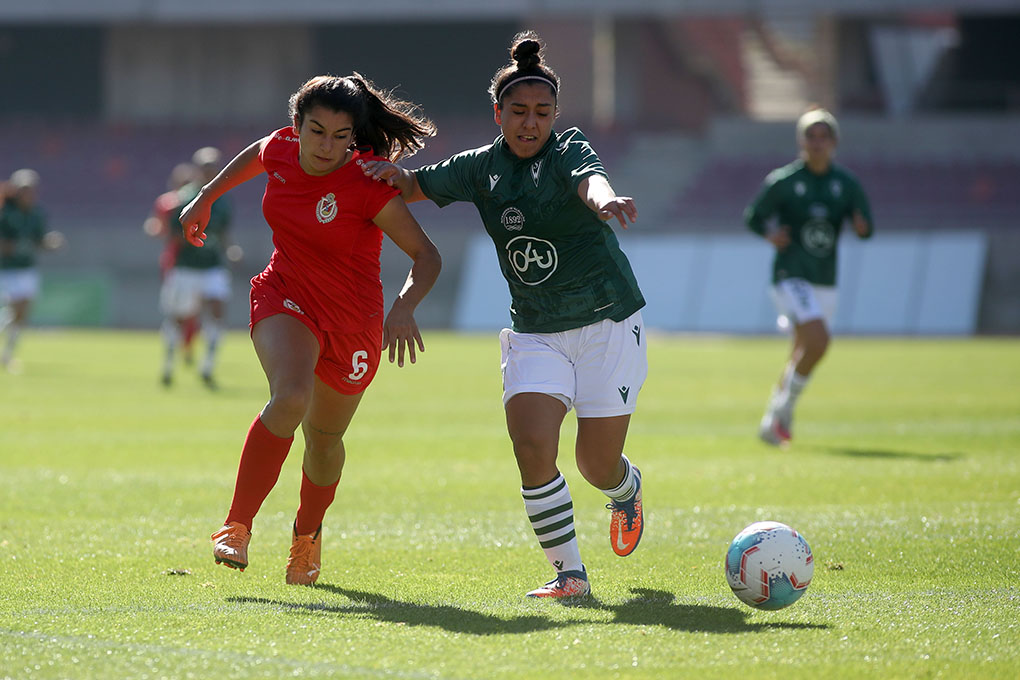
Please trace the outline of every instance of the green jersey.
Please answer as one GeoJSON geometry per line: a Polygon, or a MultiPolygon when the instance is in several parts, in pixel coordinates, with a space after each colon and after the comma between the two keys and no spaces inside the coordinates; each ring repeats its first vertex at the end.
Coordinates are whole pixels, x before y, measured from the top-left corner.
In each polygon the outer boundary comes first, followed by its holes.
{"type": "Polygon", "coordinates": [[[606,175],[600,160],[584,135],[574,127],[559,135],[555,130],[541,150],[532,158],[520,158],[513,154],[501,135],[489,146],[462,152],[445,161],[414,171],[423,193],[441,207],[456,201],[470,201],[475,205],[494,244],[502,274],[508,284],[512,300],[510,311],[514,331],[545,334],[582,327],[605,319],[623,320],[646,304],[629,264],[611,227],[602,220],[578,197],[577,188],[588,175],[606,175]]]}
{"type": "Polygon", "coordinates": [[[18,269],[35,267],[36,261],[36,254],[45,233],[45,216],[38,207],[31,207],[27,210],[23,210],[11,199],[0,208],[0,269],[18,269]]]}
{"type": "Polygon", "coordinates": [[[752,231],[764,236],[767,221],[775,217],[779,224],[789,228],[791,243],[785,250],[777,251],[773,265],[773,284],[788,278],[801,278],[818,285],[834,286],[836,282],[837,246],[843,223],[859,210],[870,228],[865,238],[870,237],[873,230],[869,202],[856,177],[844,168],[832,163],[825,174],[818,175],[808,169],[803,160],[798,160],[769,173],[759,194],[745,211],[745,221],[752,231]]]}
{"type": "MultiPolygon", "coordinates": [[[[203,247],[192,246],[187,240],[181,239],[174,266],[197,269],[209,269],[223,266],[226,246],[225,240],[231,217],[230,202],[222,196],[211,205],[210,218],[205,231],[206,236],[203,247]]],[[[201,184],[188,184],[180,189],[178,193],[180,206],[185,206],[198,195],[201,184]]],[[[182,233],[182,227],[175,218],[172,233],[176,236],[182,233]]]]}

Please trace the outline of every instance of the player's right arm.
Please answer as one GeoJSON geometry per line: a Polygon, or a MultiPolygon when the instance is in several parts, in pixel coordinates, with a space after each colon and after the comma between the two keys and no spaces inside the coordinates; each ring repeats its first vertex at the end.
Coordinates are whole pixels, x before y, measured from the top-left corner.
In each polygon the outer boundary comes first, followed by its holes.
{"type": "Polygon", "coordinates": [[[268,136],[253,143],[241,152],[217,174],[181,212],[179,218],[185,239],[193,245],[201,247],[205,236],[204,232],[210,218],[211,205],[220,197],[232,189],[264,172],[264,167],[260,158],[260,152],[272,136],[268,136]]]}
{"type": "Polygon", "coordinates": [[[749,229],[769,242],[779,251],[785,250],[791,242],[789,225],[780,225],[770,228],[769,222],[777,211],[779,199],[778,177],[776,172],[768,174],[758,194],[745,210],[744,217],[745,223],[749,229]]]}

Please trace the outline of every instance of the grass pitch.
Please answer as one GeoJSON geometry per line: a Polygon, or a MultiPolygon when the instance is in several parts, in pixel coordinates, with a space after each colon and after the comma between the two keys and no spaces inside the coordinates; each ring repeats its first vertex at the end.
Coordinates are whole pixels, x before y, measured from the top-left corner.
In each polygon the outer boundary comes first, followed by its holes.
{"type": "Polygon", "coordinates": [[[645,475],[646,532],[638,552],[621,560],[608,548],[606,498],[583,482],[572,460],[573,416],[563,430],[561,467],[573,491],[578,537],[596,597],[582,607],[527,600],[522,595],[552,576],[525,517],[502,413],[496,337],[426,333],[427,352],[414,367],[383,366],[346,437],[348,462],[335,503],[326,516],[322,575],[316,588],[285,586],[283,572],[299,485],[300,437],[255,525],[248,570],[243,574],[213,565],[208,537],[226,515],[244,433],[268,394],[246,334],[231,334],[223,346],[219,393],[207,393],[194,371],[179,370],[173,389],[159,387],[160,339],[153,333],[34,331],[23,337],[21,375],[0,374],[0,678],[732,678],[1016,678],[1020,670],[1020,346],[1017,340],[838,339],[800,402],[791,450],[773,450],[755,440],[756,422],[787,350],[783,339],[651,336],[651,375],[642,392],[626,450],[645,475]],[[817,571],[806,596],[786,610],[759,613],[738,602],[726,585],[721,564],[729,541],[745,525],[766,518],[800,529],[813,547],[817,571]]]}

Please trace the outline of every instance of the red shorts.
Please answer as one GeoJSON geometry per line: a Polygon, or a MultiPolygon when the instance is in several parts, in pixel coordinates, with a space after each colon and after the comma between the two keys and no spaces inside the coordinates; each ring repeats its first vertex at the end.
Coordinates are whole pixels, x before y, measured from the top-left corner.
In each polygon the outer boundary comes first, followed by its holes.
{"type": "Polygon", "coordinates": [[[324,331],[293,301],[285,296],[278,288],[256,278],[252,279],[250,298],[250,328],[265,318],[278,314],[288,314],[301,322],[315,335],[321,351],[314,372],[325,384],[342,394],[353,395],[364,391],[372,381],[378,369],[381,358],[382,342],[382,322],[363,331],[354,333],[343,333],[335,331],[324,331]]]}

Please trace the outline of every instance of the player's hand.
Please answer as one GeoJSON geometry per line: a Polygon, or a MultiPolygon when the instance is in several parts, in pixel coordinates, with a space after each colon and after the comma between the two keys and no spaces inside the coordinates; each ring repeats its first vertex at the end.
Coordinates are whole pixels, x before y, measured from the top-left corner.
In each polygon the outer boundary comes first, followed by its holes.
{"type": "Polygon", "coordinates": [[[396,362],[399,368],[404,366],[405,348],[411,364],[416,362],[416,345],[418,351],[425,352],[425,347],[412,312],[402,307],[398,299],[393,305],[384,323],[383,332],[383,348],[388,351],[388,358],[390,363],[396,362]]]}
{"type": "Polygon", "coordinates": [[[773,244],[777,251],[783,252],[791,243],[790,230],[788,226],[784,225],[780,225],[780,227],[767,235],[766,240],[773,244]]]}
{"type": "Polygon", "coordinates": [[[632,197],[616,196],[598,208],[597,213],[600,219],[605,220],[610,220],[615,217],[623,229],[628,229],[628,218],[631,224],[637,221],[637,210],[632,197]]]}
{"type": "Polygon", "coordinates": [[[183,231],[184,238],[191,244],[197,247],[204,246],[205,230],[210,218],[210,206],[201,200],[201,193],[182,209],[179,218],[183,231]]]}
{"type": "Polygon", "coordinates": [[[393,163],[386,161],[378,161],[374,160],[364,161],[358,160],[364,174],[376,181],[384,181],[390,186],[397,186],[403,178],[403,169],[399,166],[393,163]]]}
{"type": "Polygon", "coordinates": [[[859,237],[866,237],[870,231],[870,226],[860,210],[855,210],[852,217],[853,228],[859,237]]]}
{"type": "Polygon", "coordinates": [[[56,250],[65,246],[67,241],[64,235],[58,231],[50,231],[45,233],[42,239],[42,245],[45,250],[56,250]]]}

